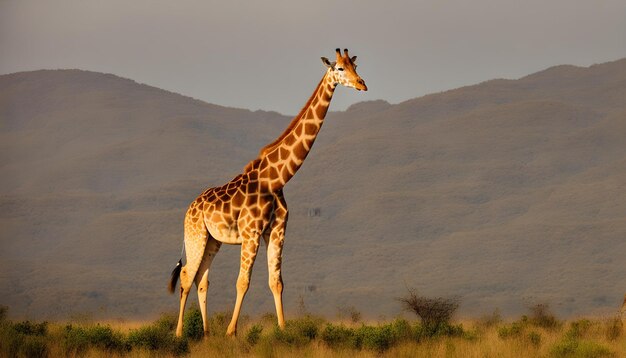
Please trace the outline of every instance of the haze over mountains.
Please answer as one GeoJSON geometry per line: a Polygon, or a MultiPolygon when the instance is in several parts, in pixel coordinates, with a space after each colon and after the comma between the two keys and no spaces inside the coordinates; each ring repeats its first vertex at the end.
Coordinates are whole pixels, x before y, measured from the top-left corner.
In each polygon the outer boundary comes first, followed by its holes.
{"type": "MultiPolygon", "coordinates": [[[[344,112],[329,112],[319,138],[302,168],[284,190],[291,211],[283,262],[286,314],[296,313],[300,295],[309,311],[331,315],[340,307],[353,306],[370,318],[401,313],[396,298],[404,293],[407,284],[427,295],[461,296],[461,314],[475,315],[499,309],[505,314],[518,314],[531,302],[548,302],[562,315],[607,313],[620,305],[626,284],[626,59],[584,68],[562,65],[516,80],[495,80],[394,104],[381,101],[357,103],[344,112]]],[[[182,247],[182,221],[188,203],[207,187],[220,185],[236,176],[261,147],[282,133],[291,118],[277,113],[225,108],[107,74],[75,70],[42,70],[0,76],[0,304],[9,305],[11,315],[39,318],[65,318],[81,312],[106,317],[147,317],[177,309],[177,297],[166,294],[165,286],[182,247]]],[[[214,262],[210,276],[209,311],[232,310],[240,247],[224,245],[214,262]]],[[[256,261],[251,287],[244,305],[244,315],[274,311],[268,286],[264,247],[256,261]]]]}

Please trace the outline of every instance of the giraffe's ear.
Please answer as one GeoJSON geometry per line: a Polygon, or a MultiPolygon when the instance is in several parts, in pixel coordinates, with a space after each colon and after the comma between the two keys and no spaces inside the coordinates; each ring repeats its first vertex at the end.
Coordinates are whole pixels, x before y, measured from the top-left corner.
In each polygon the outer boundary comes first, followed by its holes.
{"type": "Polygon", "coordinates": [[[351,58],[351,62],[354,63],[356,62],[357,56],[352,56],[351,58]]]}
{"type": "Polygon", "coordinates": [[[337,62],[330,62],[328,58],[324,57],[321,57],[321,59],[323,63],[326,67],[333,68],[333,70],[337,62]]]}

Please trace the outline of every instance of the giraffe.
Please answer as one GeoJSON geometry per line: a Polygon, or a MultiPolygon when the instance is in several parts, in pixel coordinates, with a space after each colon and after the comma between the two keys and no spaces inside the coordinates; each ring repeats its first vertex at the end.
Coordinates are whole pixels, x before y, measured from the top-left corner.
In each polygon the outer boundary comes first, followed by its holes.
{"type": "Polygon", "coordinates": [[[288,211],[282,188],[295,174],[307,156],[321,128],[335,90],[339,84],[361,91],[367,91],[367,87],[356,71],[356,56],[350,57],[347,48],[342,54],[340,49],[336,49],[336,61],[332,62],[322,56],[322,62],[328,68],[309,100],[283,133],[276,140],[262,148],[257,157],[246,165],[243,172],[224,185],[207,189],[190,204],[184,219],[184,247],[186,254],[186,264],[182,266],[182,258],[173,270],[168,289],[173,294],[176,283],[180,277],[180,307],[176,332],[177,337],[182,335],[183,316],[187,298],[193,283],[196,283],[205,336],[207,332],[206,298],[209,284],[208,277],[211,264],[223,243],[241,245],[240,267],[236,285],[236,300],[231,321],[226,332],[228,336],[236,335],[238,318],[245,295],[248,289],[253,266],[262,237],[267,247],[268,283],[274,299],[278,324],[281,329],[285,326],[282,301],[283,283],[281,273],[282,253],[288,216],[288,211]]]}

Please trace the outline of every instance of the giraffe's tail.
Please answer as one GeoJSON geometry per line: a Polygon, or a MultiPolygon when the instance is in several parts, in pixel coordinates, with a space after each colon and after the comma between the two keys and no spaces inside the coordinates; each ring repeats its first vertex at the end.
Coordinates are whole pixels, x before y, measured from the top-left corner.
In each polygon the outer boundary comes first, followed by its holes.
{"type": "Polygon", "coordinates": [[[173,270],[171,274],[170,280],[168,286],[168,290],[171,294],[174,293],[176,284],[179,278],[182,267],[182,259],[180,259],[173,270]]]}

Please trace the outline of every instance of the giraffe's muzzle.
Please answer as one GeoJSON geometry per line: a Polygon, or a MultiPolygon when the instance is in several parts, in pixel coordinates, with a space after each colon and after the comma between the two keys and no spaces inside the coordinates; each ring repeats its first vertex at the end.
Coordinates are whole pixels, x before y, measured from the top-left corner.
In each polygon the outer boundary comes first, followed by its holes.
{"type": "Polygon", "coordinates": [[[365,84],[364,80],[360,79],[356,81],[358,82],[357,83],[355,87],[358,91],[367,91],[368,89],[366,85],[365,84]]]}

